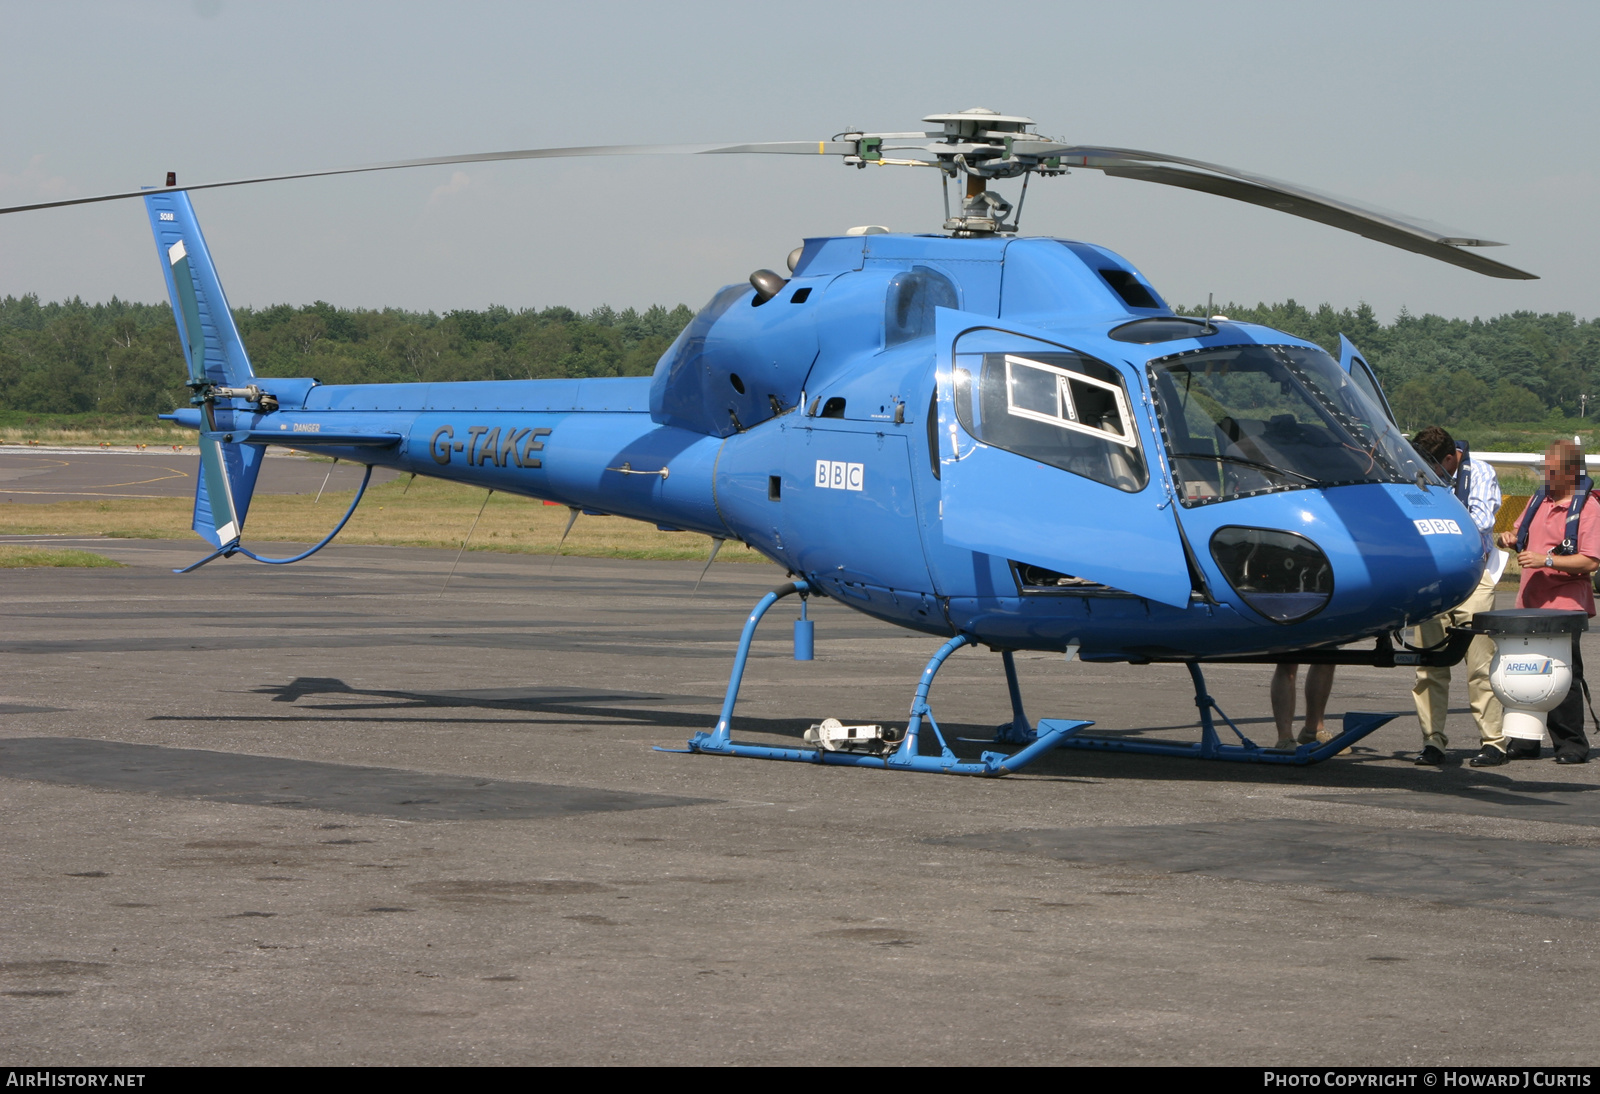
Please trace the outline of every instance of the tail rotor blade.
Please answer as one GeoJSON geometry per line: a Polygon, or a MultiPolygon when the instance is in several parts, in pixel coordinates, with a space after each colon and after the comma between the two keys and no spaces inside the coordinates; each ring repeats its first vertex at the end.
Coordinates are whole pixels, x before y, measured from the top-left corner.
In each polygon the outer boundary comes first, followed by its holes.
{"type": "Polygon", "coordinates": [[[210,514],[202,514],[197,500],[195,519],[196,530],[220,548],[239,539],[242,529],[234,494],[234,488],[224,455],[220,435],[204,431],[199,438],[202,477],[210,514]],[[209,528],[205,527],[204,516],[209,516],[209,528]]]}
{"type": "Polygon", "coordinates": [[[183,240],[179,239],[166,250],[178,304],[177,311],[182,331],[190,385],[206,382],[205,341],[188,255],[183,240]]]}

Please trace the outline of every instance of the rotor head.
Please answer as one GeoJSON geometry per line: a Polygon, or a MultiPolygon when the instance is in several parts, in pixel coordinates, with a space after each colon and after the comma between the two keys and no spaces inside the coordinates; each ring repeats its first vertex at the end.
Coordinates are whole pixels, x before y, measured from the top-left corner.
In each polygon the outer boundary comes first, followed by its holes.
{"type": "Polygon", "coordinates": [[[1025,132],[1036,123],[1031,118],[1003,115],[987,108],[973,107],[956,113],[934,114],[923,117],[923,122],[943,126],[943,135],[948,138],[1002,138],[1025,132]]]}

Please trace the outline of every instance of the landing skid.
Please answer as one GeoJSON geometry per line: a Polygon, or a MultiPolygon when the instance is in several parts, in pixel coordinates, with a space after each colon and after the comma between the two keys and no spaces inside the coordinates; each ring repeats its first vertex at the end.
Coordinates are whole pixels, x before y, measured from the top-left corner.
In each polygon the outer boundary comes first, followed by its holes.
{"type": "Polygon", "coordinates": [[[912,704],[906,734],[891,750],[881,754],[739,744],[731,739],[732,717],[753,637],[763,615],[779,599],[796,593],[809,594],[815,590],[802,579],[769,592],[752,611],[742,632],[721,714],[714,731],[698,733],[689,741],[687,750],[670,750],[752,758],[972,776],[997,777],[1014,772],[1046,752],[1056,748],[1093,722],[1077,720],[1049,720],[1042,722],[1026,746],[1010,754],[986,750],[975,763],[958,759],[948,746],[928,704],[928,694],[935,675],[949,655],[972,641],[962,634],[946,642],[925,667],[912,704]],[[919,752],[924,722],[938,744],[939,755],[924,755],[919,752]]]}
{"type": "Polygon", "coordinates": [[[947,641],[926,665],[915,693],[905,736],[880,752],[831,751],[823,748],[789,748],[737,743],[731,739],[732,718],[753,638],[762,617],[781,598],[795,594],[807,595],[816,591],[805,580],[796,580],[765,595],[748,616],[739,642],[724,702],[715,730],[694,734],[686,749],[655,749],[664,752],[692,753],[958,775],[998,777],[1018,770],[1044,753],[1061,747],[1215,760],[1305,766],[1332,757],[1399,716],[1394,713],[1345,713],[1342,732],[1328,742],[1300,745],[1291,751],[1262,747],[1245,736],[1207,692],[1204,677],[1197,662],[1185,662],[1194,685],[1202,740],[1191,743],[1080,735],[1093,721],[1069,719],[1044,719],[1034,726],[1025,715],[1012,651],[1001,651],[1014,718],[999,728],[991,743],[1023,746],[1011,754],[985,750],[976,762],[962,761],[950,750],[929,706],[928,695],[935,676],[950,654],[974,641],[962,634],[947,641]],[[923,725],[932,733],[940,754],[920,754],[923,725]],[[1222,719],[1240,743],[1224,743],[1218,735],[1213,713],[1222,719]]]}
{"type": "MultiPolygon", "coordinates": [[[[1244,735],[1205,689],[1205,678],[1193,660],[1184,663],[1195,686],[1195,705],[1200,711],[1200,740],[1189,744],[1173,741],[1140,741],[1126,737],[1077,737],[1061,742],[1062,749],[1098,749],[1104,752],[1141,752],[1152,757],[1183,757],[1192,760],[1229,760],[1235,763],[1285,763],[1296,766],[1305,766],[1335,757],[1364,737],[1399,717],[1398,713],[1346,713],[1342,732],[1331,741],[1297,745],[1292,749],[1266,749],[1244,735]],[[1215,712],[1238,739],[1238,744],[1223,744],[1210,713],[1215,712]]],[[[1016,673],[1011,667],[1011,653],[1006,653],[1006,681],[1014,680],[1016,673]]],[[[1012,726],[1002,726],[998,739],[1012,726]]]]}
{"type": "MultiPolygon", "coordinates": [[[[1399,716],[1395,713],[1345,713],[1342,732],[1329,741],[1302,744],[1289,751],[1257,745],[1236,726],[1207,691],[1199,663],[1185,662],[1195,688],[1195,702],[1199,711],[1201,740],[1193,743],[1075,735],[1059,742],[1058,747],[1136,753],[1197,759],[1303,766],[1329,759],[1399,716]],[[1239,744],[1225,743],[1217,734],[1213,711],[1239,740],[1239,744]]],[[[999,727],[994,741],[1020,743],[1030,740],[1033,733],[1023,712],[1012,653],[1002,652],[1013,709],[1013,721],[999,727]]]]}

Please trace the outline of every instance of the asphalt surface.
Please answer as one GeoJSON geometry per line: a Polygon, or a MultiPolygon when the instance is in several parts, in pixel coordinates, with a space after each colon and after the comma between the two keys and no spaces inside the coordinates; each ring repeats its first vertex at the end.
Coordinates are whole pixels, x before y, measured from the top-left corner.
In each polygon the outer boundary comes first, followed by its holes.
{"type": "MultiPolygon", "coordinates": [[[[196,557],[194,542],[83,542],[131,565],[125,569],[0,571],[8,624],[0,638],[0,803],[8,833],[1,846],[0,1053],[8,1064],[883,1063],[1591,1065],[1600,925],[1600,767],[1528,762],[1471,770],[1470,721],[1461,713],[1449,768],[1412,767],[1418,728],[1408,712],[1347,756],[1301,770],[1062,750],[1010,779],[984,780],[663,753],[714,722],[737,633],[752,603],[782,576],[770,568],[723,564],[692,597],[697,565],[469,554],[442,596],[452,552],[336,546],[293,568],[223,561],[180,579],[167,571],[196,557]]],[[[817,719],[901,722],[923,663],[939,644],[816,602],[817,661],[790,660],[790,601],[773,610],[752,657],[735,735],[789,744],[817,719]]],[[[1195,710],[1181,667],[1090,666],[1025,655],[1018,662],[1031,716],[1097,718],[1098,729],[1183,736],[1195,710]]],[[[947,735],[981,737],[1009,715],[999,657],[962,649],[938,676],[932,702],[947,735]]],[[[1267,667],[1211,669],[1210,690],[1247,733],[1270,740],[1267,667]]],[[[1410,711],[1407,671],[1342,668],[1331,709],[1410,711]]]]}
{"type": "MultiPolygon", "coordinates": [[[[0,448],[0,502],[41,503],[88,499],[194,497],[199,461],[197,449],[191,445],[177,451],[152,449],[141,452],[122,450],[27,448],[12,446],[0,448]]],[[[323,488],[334,491],[353,490],[359,484],[363,468],[348,462],[337,464],[271,448],[257,481],[257,493],[278,494],[314,493],[323,488]]],[[[375,486],[398,476],[395,471],[375,469],[372,482],[375,486]]]]}

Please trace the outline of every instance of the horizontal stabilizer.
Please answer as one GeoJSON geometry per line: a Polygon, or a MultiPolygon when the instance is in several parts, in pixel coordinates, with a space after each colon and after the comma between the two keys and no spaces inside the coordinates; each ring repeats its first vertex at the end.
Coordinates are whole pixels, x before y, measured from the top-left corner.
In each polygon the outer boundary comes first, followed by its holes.
{"type": "Polygon", "coordinates": [[[397,445],[402,439],[402,434],[385,432],[374,433],[332,432],[295,432],[256,429],[258,430],[236,430],[226,434],[225,439],[236,443],[257,445],[272,444],[301,449],[319,447],[386,447],[397,445]]]}
{"type": "MultiPolygon", "coordinates": [[[[389,447],[398,444],[403,438],[401,434],[392,432],[353,432],[244,429],[217,432],[223,443],[262,445],[271,444],[297,449],[307,449],[319,447],[389,447]]],[[[204,431],[205,427],[202,414],[198,409],[180,408],[171,413],[159,415],[160,419],[174,422],[187,428],[204,431]]]]}

